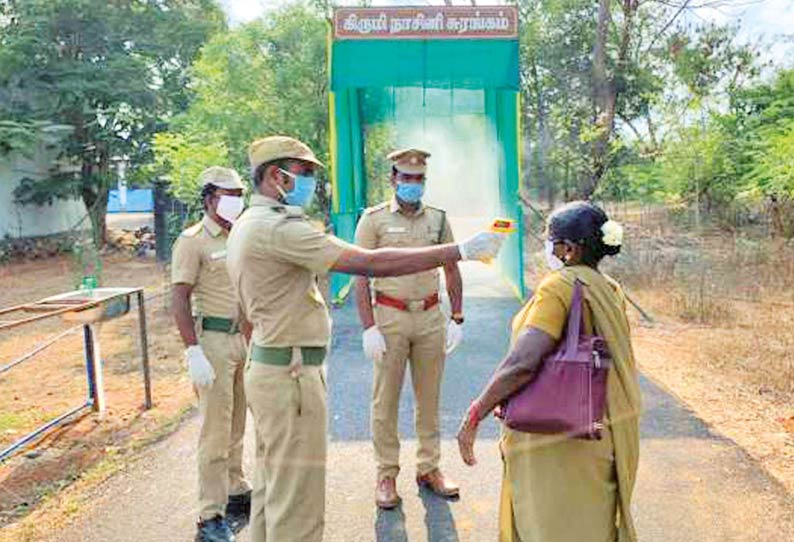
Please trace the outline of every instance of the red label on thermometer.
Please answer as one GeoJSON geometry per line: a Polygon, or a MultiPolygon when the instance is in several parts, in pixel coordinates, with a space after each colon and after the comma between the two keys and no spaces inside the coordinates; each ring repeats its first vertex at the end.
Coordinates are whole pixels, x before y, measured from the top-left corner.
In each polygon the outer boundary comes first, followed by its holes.
{"type": "Polygon", "coordinates": [[[510,219],[500,218],[496,218],[493,222],[490,227],[490,231],[498,233],[514,233],[516,230],[515,225],[515,221],[510,219]]]}

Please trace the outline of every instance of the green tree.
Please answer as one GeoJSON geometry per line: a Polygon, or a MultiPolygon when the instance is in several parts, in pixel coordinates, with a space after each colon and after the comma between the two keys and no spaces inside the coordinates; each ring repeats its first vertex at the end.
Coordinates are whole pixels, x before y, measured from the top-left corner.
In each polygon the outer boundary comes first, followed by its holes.
{"type": "Polygon", "coordinates": [[[165,180],[170,182],[173,194],[179,199],[200,209],[201,203],[197,195],[202,191],[198,183],[198,177],[203,170],[211,166],[229,163],[229,153],[224,143],[207,139],[196,139],[188,140],[184,134],[165,132],[155,135],[154,139],[155,157],[155,168],[171,172],[165,180]]]}
{"type": "Polygon", "coordinates": [[[33,121],[69,127],[70,131],[59,143],[60,156],[49,177],[43,180],[25,180],[15,194],[20,201],[42,203],[65,197],[81,197],[90,214],[96,243],[103,246],[105,239],[105,217],[108,191],[114,176],[114,159],[129,159],[132,174],[151,159],[151,137],[165,127],[169,118],[187,105],[190,96],[185,84],[185,71],[206,39],[224,26],[224,16],[212,0],[177,0],[108,2],[99,0],[4,0],[0,7],[0,121],[24,124],[33,121]]]}
{"type": "MultiPolygon", "coordinates": [[[[173,139],[158,139],[155,151],[158,157],[175,153],[198,156],[208,143],[228,149],[228,163],[242,172],[248,171],[247,146],[253,139],[272,134],[284,134],[298,138],[310,145],[324,163],[328,160],[326,36],[327,28],[324,19],[310,8],[298,3],[289,5],[268,13],[261,19],[216,36],[205,45],[190,72],[195,98],[188,110],[176,119],[172,126],[173,139]]],[[[181,199],[189,200],[195,197],[195,179],[193,170],[179,169],[176,162],[158,158],[162,173],[171,180],[173,192],[181,199]]]]}
{"type": "Polygon", "coordinates": [[[757,202],[765,198],[771,218],[774,233],[788,237],[794,237],[794,70],[780,70],[771,83],[762,83],[736,91],[732,97],[732,112],[725,117],[740,146],[738,156],[740,180],[743,190],[741,196],[757,202]]]}
{"type": "Polygon", "coordinates": [[[646,162],[659,153],[665,136],[675,132],[675,126],[687,126],[694,110],[707,104],[726,103],[726,93],[754,75],[756,57],[751,48],[736,46],[735,28],[705,25],[693,28],[682,24],[684,14],[696,5],[686,0],[517,0],[520,15],[521,85],[526,145],[526,183],[532,183],[552,204],[561,190],[563,198],[627,192],[613,185],[626,175],[610,173],[626,162],[646,162]],[[603,182],[611,185],[600,189],[603,182]]]}

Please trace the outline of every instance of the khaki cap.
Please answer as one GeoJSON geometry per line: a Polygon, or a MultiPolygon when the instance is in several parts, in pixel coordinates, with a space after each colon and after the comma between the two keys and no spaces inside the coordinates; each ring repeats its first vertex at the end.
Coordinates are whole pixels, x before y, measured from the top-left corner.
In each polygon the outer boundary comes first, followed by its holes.
{"type": "Polygon", "coordinates": [[[427,167],[426,160],[431,156],[428,152],[413,148],[405,149],[397,150],[387,155],[387,159],[391,160],[395,169],[400,172],[411,175],[425,174],[427,167]]]}
{"type": "Polygon", "coordinates": [[[262,164],[281,159],[295,159],[314,164],[321,167],[324,167],[323,163],[318,160],[311,149],[308,146],[297,139],[285,136],[270,136],[255,141],[250,144],[248,152],[251,167],[255,169],[262,164]]]}
{"type": "Polygon", "coordinates": [[[245,189],[245,186],[237,172],[233,169],[217,166],[212,166],[202,171],[199,177],[199,181],[202,187],[209,185],[213,185],[219,188],[236,190],[237,189],[245,189]]]}

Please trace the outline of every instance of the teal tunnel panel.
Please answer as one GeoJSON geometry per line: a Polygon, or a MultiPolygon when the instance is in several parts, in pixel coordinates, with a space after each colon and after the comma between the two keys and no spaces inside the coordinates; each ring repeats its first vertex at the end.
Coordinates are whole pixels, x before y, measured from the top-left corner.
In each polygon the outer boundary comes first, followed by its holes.
{"type": "Polygon", "coordinates": [[[518,101],[517,93],[512,91],[498,90],[496,91],[486,91],[486,112],[491,118],[496,128],[498,144],[502,151],[499,176],[499,204],[501,216],[513,219],[516,224],[516,233],[510,235],[498,257],[499,268],[518,296],[523,299],[525,294],[523,249],[524,235],[523,214],[519,201],[519,158],[518,101]]]}
{"type": "MultiPolygon", "coordinates": [[[[358,89],[346,89],[335,93],[334,121],[336,128],[336,148],[335,159],[336,180],[334,192],[334,211],[331,218],[335,234],[345,240],[352,242],[360,210],[363,205],[366,189],[363,159],[363,146],[360,115],[359,94],[358,89]]],[[[333,299],[337,299],[350,282],[350,276],[332,272],[330,279],[330,287],[333,299]]]]}
{"type": "Polygon", "coordinates": [[[405,86],[420,86],[442,88],[499,89],[519,89],[519,53],[517,40],[441,40],[437,41],[415,40],[352,40],[334,42],[332,46],[331,87],[334,92],[349,88],[405,86]]]}

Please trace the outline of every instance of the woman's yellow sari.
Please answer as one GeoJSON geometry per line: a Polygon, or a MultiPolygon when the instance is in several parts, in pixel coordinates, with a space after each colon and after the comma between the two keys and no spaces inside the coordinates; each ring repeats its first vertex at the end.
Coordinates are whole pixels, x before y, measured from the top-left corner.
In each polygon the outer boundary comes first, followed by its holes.
{"type": "Polygon", "coordinates": [[[638,464],[641,399],[623,293],[615,281],[587,266],[572,266],[552,274],[543,281],[532,298],[515,317],[513,323],[513,337],[528,326],[538,328],[559,340],[563,332],[571,302],[574,280],[579,279],[585,286],[585,297],[589,311],[585,311],[586,328],[595,328],[607,343],[614,362],[608,378],[607,403],[607,428],[601,441],[588,441],[557,436],[523,433],[504,428],[501,444],[504,463],[504,475],[500,516],[500,542],[635,542],[637,538],[632,519],[630,505],[638,464]]]}

